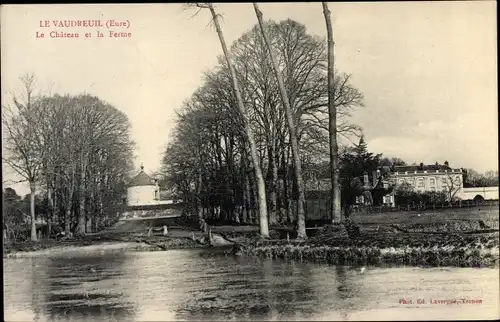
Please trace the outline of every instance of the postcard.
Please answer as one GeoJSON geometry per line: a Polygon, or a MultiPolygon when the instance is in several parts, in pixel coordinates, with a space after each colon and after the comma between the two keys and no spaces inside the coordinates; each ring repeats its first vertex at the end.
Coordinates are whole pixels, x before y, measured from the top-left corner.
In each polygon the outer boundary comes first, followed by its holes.
{"type": "Polygon", "coordinates": [[[465,320],[500,318],[497,36],[495,1],[377,2],[174,3],[1,5],[1,44],[4,321],[99,321],[256,320],[338,321],[465,320]]]}

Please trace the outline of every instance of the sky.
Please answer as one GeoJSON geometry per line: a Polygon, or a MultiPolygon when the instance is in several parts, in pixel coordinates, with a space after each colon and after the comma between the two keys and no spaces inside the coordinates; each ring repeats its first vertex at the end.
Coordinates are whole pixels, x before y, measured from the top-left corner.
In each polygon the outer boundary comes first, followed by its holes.
{"type": "MultiPolygon", "coordinates": [[[[335,42],[336,67],[339,71],[351,74],[352,83],[363,93],[365,106],[354,113],[352,121],[362,127],[370,151],[419,163],[449,162],[452,167],[472,168],[481,172],[498,168],[496,4],[493,0],[463,2],[376,2],[330,3],[335,42]]],[[[20,89],[19,77],[27,72],[37,75],[40,92],[79,94],[85,92],[95,95],[126,113],[132,124],[132,138],[136,143],[137,167],[143,162],[147,173],[157,169],[175,123],[175,111],[202,83],[203,73],[215,66],[222,51],[215,29],[210,26],[210,13],[204,9],[194,17],[195,9],[184,10],[181,3],[167,4],[93,5],[2,5],[1,10],[1,66],[2,102],[20,89]],[[53,27],[55,20],[128,21],[127,27],[111,27],[63,28],[53,27]],[[50,38],[50,31],[80,32],[80,38],[50,38]],[[109,30],[131,33],[130,38],[109,38],[109,30]],[[36,32],[45,34],[45,38],[36,38],[36,32]],[[96,38],[98,29],[105,37],[96,38]],[[85,38],[86,31],[91,33],[91,38],[85,38]],[[42,26],[47,19],[49,27],[42,26]]],[[[265,18],[279,21],[290,18],[304,24],[310,34],[327,37],[321,2],[287,3],[260,3],[265,18]]],[[[226,4],[216,4],[216,10],[223,15],[222,26],[226,41],[229,45],[257,23],[252,3],[226,4]]],[[[26,186],[14,185],[18,193],[28,193],[26,186]]],[[[4,182],[12,173],[4,168],[4,182]]]]}

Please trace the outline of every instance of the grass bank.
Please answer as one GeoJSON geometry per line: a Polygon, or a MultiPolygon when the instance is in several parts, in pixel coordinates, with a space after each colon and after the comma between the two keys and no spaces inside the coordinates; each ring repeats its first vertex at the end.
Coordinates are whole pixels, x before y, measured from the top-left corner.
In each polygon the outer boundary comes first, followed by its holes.
{"type": "Polygon", "coordinates": [[[448,266],[471,267],[485,267],[498,266],[499,251],[498,233],[485,236],[463,236],[443,235],[444,238],[431,238],[422,234],[406,235],[402,234],[366,235],[350,238],[333,238],[320,240],[315,237],[304,241],[287,240],[261,240],[253,243],[241,244],[238,249],[242,254],[261,257],[302,260],[335,264],[361,265],[397,264],[415,266],[448,266]]]}
{"type": "Polygon", "coordinates": [[[95,249],[112,249],[114,244],[123,246],[117,248],[142,251],[168,250],[171,249],[190,249],[207,247],[203,239],[195,236],[195,240],[192,239],[193,235],[188,232],[174,234],[174,236],[170,236],[154,235],[149,237],[136,234],[123,233],[114,233],[106,232],[90,235],[76,236],[73,238],[62,240],[47,239],[35,242],[31,241],[27,241],[14,243],[4,243],[4,258],[42,254],[49,254],[70,251],[75,251],[79,249],[83,251],[92,246],[99,246],[95,249]],[[22,255],[16,255],[21,253],[26,253],[22,255]]]}
{"type": "Polygon", "coordinates": [[[283,234],[275,233],[275,237],[281,235],[280,239],[263,240],[255,233],[246,233],[228,232],[227,236],[239,244],[232,253],[259,257],[289,259],[335,264],[356,265],[376,265],[389,264],[419,266],[498,267],[499,263],[498,209],[483,211],[476,210],[455,212],[448,211],[436,212],[393,213],[379,214],[355,214],[349,223],[340,225],[331,225],[315,230],[310,230],[306,241],[289,240],[283,239],[283,234]]]}
{"type": "Polygon", "coordinates": [[[496,267],[499,263],[499,252],[498,233],[492,233],[485,235],[469,235],[461,236],[457,234],[430,235],[426,234],[390,234],[385,233],[381,234],[364,234],[360,236],[343,238],[320,236],[303,241],[289,240],[258,240],[246,237],[246,242],[240,239],[240,243],[234,253],[267,258],[275,258],[301,260],[346,265],[366,265],[395,264],[417,266],[496,267]]]}

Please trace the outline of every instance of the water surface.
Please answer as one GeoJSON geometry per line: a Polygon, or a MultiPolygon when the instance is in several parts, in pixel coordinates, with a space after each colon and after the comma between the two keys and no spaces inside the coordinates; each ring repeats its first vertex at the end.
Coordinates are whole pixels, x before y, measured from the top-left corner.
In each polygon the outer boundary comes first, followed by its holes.
{"type": "Polygon", "coordinates": [[[135,252],[113,251],[82,255],[65,255],[30,258],[4,259],[4,320],[9,321],[135,321],[212,320],[407,320],[498,318],[499,288],[498,269],[484,268],[376,268],[368,267],[362,274],[358,268],[223,256],[202,256],[205,250],[180,250],[163,252],[135,252]],[[430,304],[431,300],[459,300],[453,304],[430,304]],[[462,298],[482,301],[474,304],[463,304],[462,298]],[[402,300],[411,300],[413,304],[403,304],[402,300]],[[425,304],[417,304],[417,299],[425,300],[425,304]]]}

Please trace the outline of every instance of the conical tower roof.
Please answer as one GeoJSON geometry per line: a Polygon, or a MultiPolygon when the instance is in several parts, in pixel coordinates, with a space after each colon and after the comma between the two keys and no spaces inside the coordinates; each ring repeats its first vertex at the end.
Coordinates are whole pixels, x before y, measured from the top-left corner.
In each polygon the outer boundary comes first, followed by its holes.
{"type": "Polygon", "coordinates": [[[132,179],[128,185],[128,187],[141,186],[146,186],[155,185],[153,181],[150,176],[145,173],[143,169],[144,169],[144,167],[141,163],[141,171],[132,179]]]}

